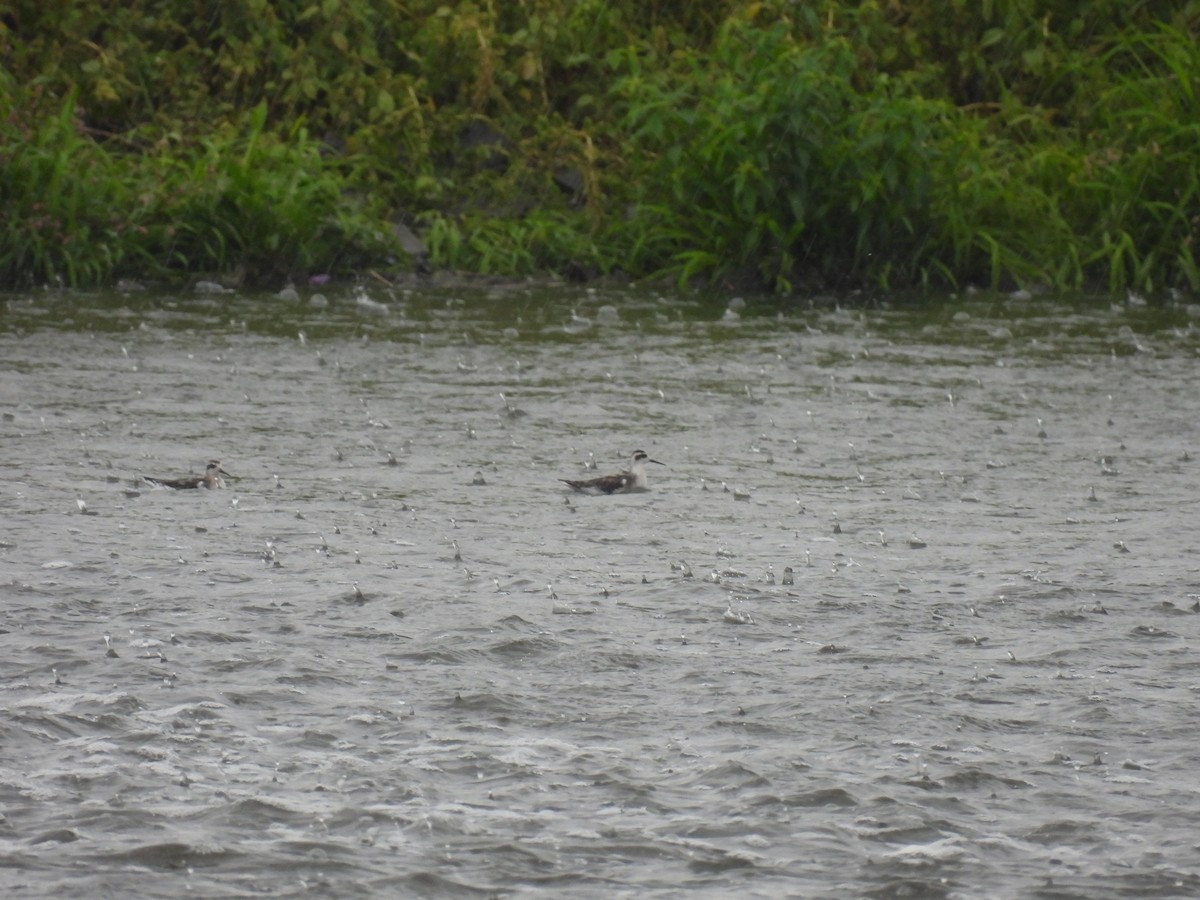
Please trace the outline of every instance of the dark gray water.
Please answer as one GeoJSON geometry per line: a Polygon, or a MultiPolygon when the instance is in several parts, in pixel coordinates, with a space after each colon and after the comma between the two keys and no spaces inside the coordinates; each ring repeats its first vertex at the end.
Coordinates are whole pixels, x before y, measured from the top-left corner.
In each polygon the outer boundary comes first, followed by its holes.
{"type": "Polygon", "coordinates": [[[996,298],[929,313],[833,310],[722,315],[722,307],[656,296],[508,290],[336,296],[318,304],[263,298],[8,297],[0,319],[0,609],[0,891],[6,896],[818,897],[1194,897],[1200,894],[1200,694],[1197,535],[1200,334],[1185,311],[1064,307],[996,298]],[[662,460],[645,495],[570,496],[556,480],[617,471],[639,447],[662,460]],[[236,476],[225,491],[171,492],[136,480],[198,472],[211,457],[236,476]]]}

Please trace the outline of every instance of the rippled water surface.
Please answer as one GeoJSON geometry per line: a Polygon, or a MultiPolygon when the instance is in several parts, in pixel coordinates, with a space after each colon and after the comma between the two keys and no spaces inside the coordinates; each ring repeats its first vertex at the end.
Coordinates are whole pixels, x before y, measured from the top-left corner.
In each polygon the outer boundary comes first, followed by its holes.
{"type": "Polygon", "coordinates": [[[1200,669],[1197,665],[1200,335],[1187,312],[978,299],[932,311],[765,310],[644,295],[508,289],[335,292],[321,298],[8,296],[0,313],[0,647],[0,891],[7,897],[115,896],[710,897],[1194,897],[1200,894],[1200,669]],[[617,471],[639,447],[659,460],[647,494],[577,497],[556,480],[617,471]],[[235,476],[224,491],[155,490],[138,478],[196,473],[213,457],[235,476]]]}

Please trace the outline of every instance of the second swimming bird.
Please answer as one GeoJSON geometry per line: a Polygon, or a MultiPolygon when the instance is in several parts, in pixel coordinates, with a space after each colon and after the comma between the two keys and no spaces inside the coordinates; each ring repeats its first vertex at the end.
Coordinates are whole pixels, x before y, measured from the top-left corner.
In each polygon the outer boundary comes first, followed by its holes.
{"type": "Polygon", "coordinates": [[[649,463],[666,465],[656,460],[652,459],[642,450],[638,450],[633,453],[629,469],[620,473],[584,480],[559,479],[578,492],[597,494],[606,494],[640,492],[648,490],[645,466],[649,463]]]}
{"type": "Polygon", "coordinates": [[[178,479],[160,479],[149,476],[142,476],[143,480],[151,485],[174,489],[197,489],[202,487],[209,489],[219,489],[225,487],[225,482],[221,476],[233,477],[224,471],[219,461],[213,460],[207,464],[205,474],[198,476],[190,476],[178,479]]]}

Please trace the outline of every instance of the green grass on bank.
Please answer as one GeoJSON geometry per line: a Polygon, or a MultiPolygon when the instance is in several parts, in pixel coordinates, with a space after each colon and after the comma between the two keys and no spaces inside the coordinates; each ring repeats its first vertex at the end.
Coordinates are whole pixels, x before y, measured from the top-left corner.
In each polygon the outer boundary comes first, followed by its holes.
{"type": "Polygon", "coordinates": [[[119,276],[168,277],[173,273],[245,271],[255,282],[282,281],[291,274],[351,269],[387,260],[391,248],[366,204],[352,202],[343,195],[349,174],[324,162],[317,145],[300,128],[281,136],[264,132],[265,109],[261,104],[248,116],[244,131],[231,130],[182,147],[168,136],[152,153],[114,153],[82,132],[72,97],[57,115],[37,122],[18,139],[6,134],[0,144],[0,279],[7,284],[35,283],[98,284],[119,276]]]}
{"type": "Polygon", "coordinates": [[[1140,291],[1200,290],[1195,243],[1200,225],[1200,1],[1166,4],[1000,1],[986,4],[843,2],[674,4],[628,0],[518,0],[514,3],[363,0],[195,5],[172,0],[138,0],[112,8],[71,0],[52,9],[23,0],[0,14],[0,283],[93,285],[125,276],[172,280],[215,272],[266,285],[311,274],[411,266],[392,230],[402,222],[423,237],[431,265],[504,275],[550,272],[583,279],[613,273],[793,292],[830,288],[980,285],[1140,291]]]}

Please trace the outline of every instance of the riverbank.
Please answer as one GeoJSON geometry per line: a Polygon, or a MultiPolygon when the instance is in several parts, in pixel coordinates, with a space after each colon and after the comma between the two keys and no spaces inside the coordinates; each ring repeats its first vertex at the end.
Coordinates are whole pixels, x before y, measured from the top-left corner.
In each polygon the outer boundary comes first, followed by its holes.
{"type": "Polygon", "coordinates": [[[1185,3],[1169,21],[1107,2],[1068,13],[1001,4],[947,15],[923,3],[883,12],[870,3],[829,3],[800,10],[784,2],[718,4],[686,13],[630,2],[483,6],[369,0],[323,6],[263,2],[208,11],[167,0],[104,10],[74,2],[53,13],[28,8],[0,17],[0,283],[107,285],[124,276],[173,282],[211,275],[240,286],[274,286],[324,275],[446,269],[506,276],[552,273],[574,280],[660,278],[790,294],[830,289],[968,286],[1149,293],[1199,290],[1200,175],[1193,160],[1200,112],[1200,3],[1185,3]]]}

